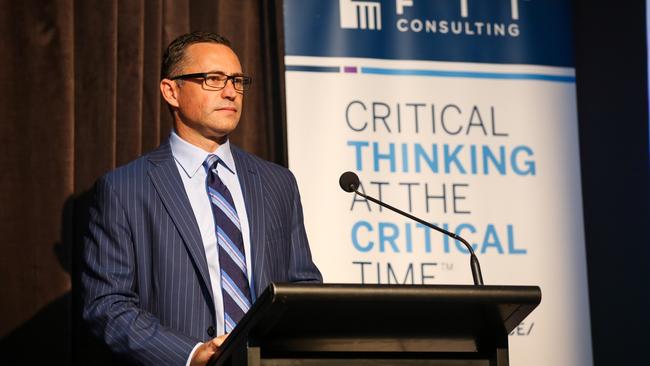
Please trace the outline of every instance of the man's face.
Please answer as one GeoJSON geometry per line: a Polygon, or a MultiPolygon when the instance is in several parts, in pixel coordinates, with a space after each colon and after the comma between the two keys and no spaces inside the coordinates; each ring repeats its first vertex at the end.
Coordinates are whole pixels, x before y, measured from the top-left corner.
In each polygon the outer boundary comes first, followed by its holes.
{"type": "MultiPolygon", "coordinates": [[[[177,84],[177,94],[176,98],[178,113],[176,121],[177,132],[190,140],[205,139],[220,143],[225,142],[225,137],[237,127],[241,115],[243,99],[243,92],[235,90],[232,82],[228,81],[223,89],[217,90],[212,90],[203,83],[203,79],[197,79],[185,80],[177,84]]],[[[198,43],[189,46],[186,50],[179,74],[186,74],[206,72],[217,72],[229,75],[242,75],[241,65],[237,56],[230,48],[224,45],[213,43],[198,43]]]]}

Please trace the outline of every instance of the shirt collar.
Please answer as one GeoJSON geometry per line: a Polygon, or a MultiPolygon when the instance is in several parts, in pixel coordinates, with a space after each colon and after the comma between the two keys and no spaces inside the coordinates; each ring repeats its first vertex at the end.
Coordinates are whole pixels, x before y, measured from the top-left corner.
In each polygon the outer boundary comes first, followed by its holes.
{"type": "Polygon", "coordinates": [[[236,174],[234,161],[228,140],[211,153],[209,153],[198,147],[184,140],[172,130],[170,137],[170,143],[172,154],[188,177],[192,178],[197,172],[209,154],[214,154],[221,160],[221,164],[225,166],[227,170],[233,174],[236,174]]]}

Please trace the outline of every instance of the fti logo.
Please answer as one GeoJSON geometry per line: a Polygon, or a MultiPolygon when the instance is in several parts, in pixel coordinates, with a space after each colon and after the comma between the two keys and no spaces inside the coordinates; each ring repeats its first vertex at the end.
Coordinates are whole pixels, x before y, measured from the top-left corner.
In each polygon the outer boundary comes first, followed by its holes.
{"type": "MultiPolygon", "coordinates": [[[[397,15],[403,15],[406,7],[413,7],[413,0],[396,0],[396,11],[397,15]]],[[[519,0],[510,0],[511,16],[513,20],[519,20],[519,0]]],[[[459,4],[460,14],[462,18],[467,18],[469,15],[469,11],[468,0],[458,0],[459,4]]]]}
{"type": "MultiPolygon", "coordinates": [[[[421,1],[417,3],[428,5],[429,13],[423,13],[421,9],[415,10],[415,0],[394,0],[394,8],[397,19],[394,25],[397,31],[403,33],[424,33],[455,36],[456,35],[486,37],[518,37],[520,33],[520,17],[519,0],[495,0],[492,8],[496,7],[500,9],[509,5],[510,19],[495,19],[482,8],[470,8],[470,0],[438,0],[433,8],[430,3],[421,1]],[[444,16],[436,14],[435,9],[446,9],[444,16]]],[[[357,29],[378,31],[382,29],[382,0],[339,0],[340,10],[340,28],[345,29],[357,29]]]]}
{"type": "Polygon", "coordinates": [[[379,0],[339,0],[340,4],[340,26],[344,29],[358,29],[381,30],[382,26],[381,19],[381,5],[379,0]]]}

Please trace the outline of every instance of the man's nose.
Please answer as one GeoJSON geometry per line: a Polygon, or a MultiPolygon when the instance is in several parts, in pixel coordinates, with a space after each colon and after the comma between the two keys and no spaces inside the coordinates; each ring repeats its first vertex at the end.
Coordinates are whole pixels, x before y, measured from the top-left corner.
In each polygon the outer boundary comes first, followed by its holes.
{"type": "Polygon", "coordinates": [[[233,99],[236,97],[237,93],[236,89],[234,87],[234,80],[230,79],[228,79],[224,87],[221,92],[224,98],[233,99]]]}

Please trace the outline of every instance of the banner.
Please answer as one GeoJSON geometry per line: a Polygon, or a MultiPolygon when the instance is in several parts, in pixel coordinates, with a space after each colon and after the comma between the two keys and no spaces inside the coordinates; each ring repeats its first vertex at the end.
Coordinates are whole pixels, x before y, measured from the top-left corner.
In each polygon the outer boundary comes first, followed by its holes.
{"type": "Polygon", "coordinates": [[[462,244],[356,196],[342,191],[337,183],[341,173],[349,170],[359,174],[364,192],[462,236],[470,242],[480,260],[486,285],[539,285],[542,290],[542,303],[510,336],[510,359],[513,365],[592,365],[580,177],[570,1],[479,0],[341,0],[337,1],[284,0],[287,117],[289,164],[299,183],[307,228],[314,257],[327,283],[402,284],[472,284],[468,253],[462,244]]]}

